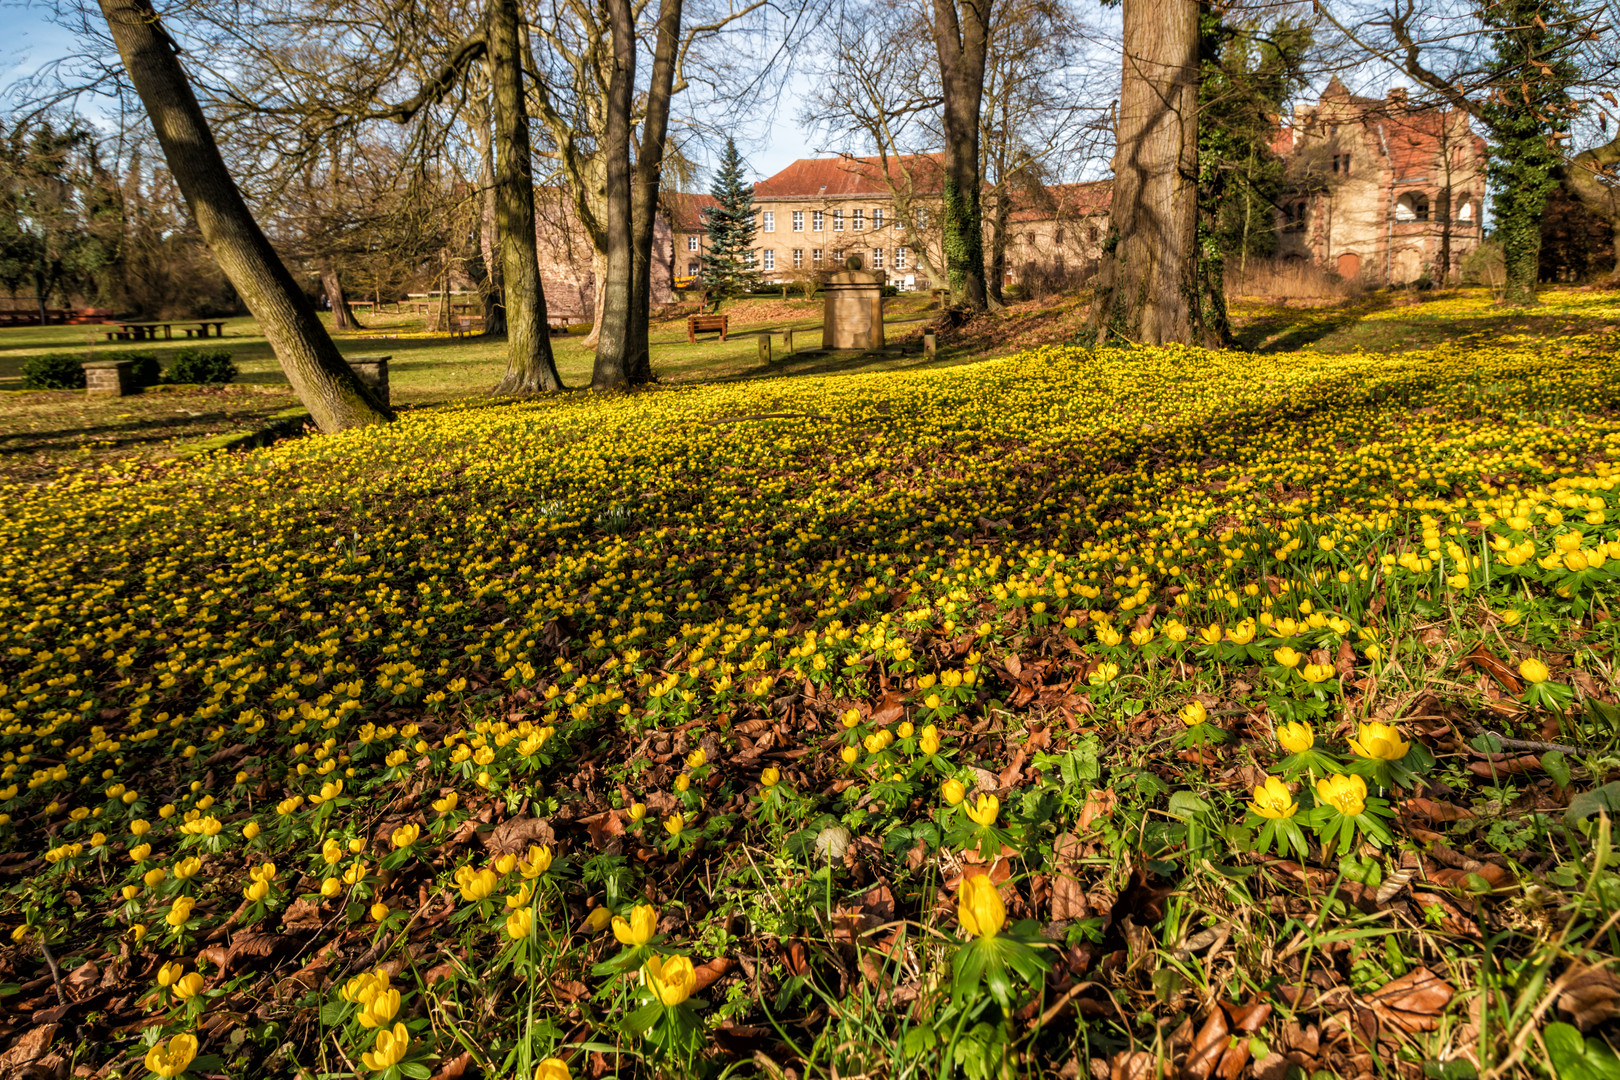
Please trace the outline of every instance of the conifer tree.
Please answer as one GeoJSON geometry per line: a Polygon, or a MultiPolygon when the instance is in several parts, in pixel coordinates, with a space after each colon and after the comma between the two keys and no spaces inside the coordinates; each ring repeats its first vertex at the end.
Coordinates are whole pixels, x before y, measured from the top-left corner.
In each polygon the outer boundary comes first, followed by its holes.
{"type": "Polygon", "coordinates": [[[717,176],[710,192],[717,204],[704,209],[702,216],[707,231],[708,249],[701,261],[697,282],[717,308],[722,300],[742,294],[756,287],[760,280],[751,250],[757,230],[751,185],[744,179],[742,161],[733,140],[728,139],[717,176]]]}

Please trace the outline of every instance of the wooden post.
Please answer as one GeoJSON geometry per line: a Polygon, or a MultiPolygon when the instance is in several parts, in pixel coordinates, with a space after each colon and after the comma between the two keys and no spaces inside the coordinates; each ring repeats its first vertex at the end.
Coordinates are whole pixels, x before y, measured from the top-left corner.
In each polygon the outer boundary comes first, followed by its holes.
{"type": "Polygon", "coordinates": [[[937,334],[932,330],[925,330],[923,337],[923,349],[925,357],[931,359],[935,357],[937,353],[937,334]]]}
{"type": "Polygon", "coordinates": [[[794,341],[793,338],[794,331],[790,328],[783,331],[784,345],[785,352],[789,355],[795,355],[794,341]]]}
{"type": "Polygon", "coordinates": [[[767,366],[771,364],[772,355],[771,348],[771,335],[768,333],[758,335],[758,355],[761,363],[767,366]]]}

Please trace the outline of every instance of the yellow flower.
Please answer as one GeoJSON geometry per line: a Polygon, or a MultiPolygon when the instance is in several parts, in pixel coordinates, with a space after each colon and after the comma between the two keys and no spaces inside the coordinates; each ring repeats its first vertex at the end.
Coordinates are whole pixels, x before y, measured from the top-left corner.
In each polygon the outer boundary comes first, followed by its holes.
{"type": "Polygon", "coordinates": [[[1349,747],[1360,757],[1386,761],[1395,761],[1404,758],[1410,749],[1410,743],[1403,739],[1396,727],[1378,722],[1360,723],[1359,736],[1348,740],[1349,747]]]}
{"type": "Polygon", "coordinates": [[[706,753],[700,748],[687,755],[686,762],[689,768],[694,769],[702,767],[706,761],[706,753]]]}
{"type": "Polygon", "coordinates": [[[145,924],[141,923],[136,923],[131,926],[130,931],[134,941],[138,944],[143,940],[147,932],[147,928],[145,924]]]}
{"type": "Polygon", "coordinates": [[[982,827],[991,827],[995,822],[999,811],[1000,801],[995,795],[981,792],[978,796],[975,804],[964,807],[967,816],[982,827]]]}
{"type": "Polygon", "coordinates": [[[167,876],[167,871],[161,867],[157,867],[148,871],[144,874],[142,879],[144,884],[149,888],[153,888],[164,881],[167,876]]]}
{"type": "Polygon", "coordinates": [[[632,909],[628,920],[618,916],[612,917],[611,922],[615,938],[622,944],[628,947],[637,947],[647,944],[657,932],[658,913],[651,905],[641,904],[632,909]]]}
{"type": "Polygon", "coordinates": [[[129,831],[133,836],[140,837],[146,834],[150,829],[150,823],[143,819],[135,819],[129,823],[129,831]]]}
{"type": "Polygon", "coordinates": [[[171,1036],[166,1042],[160,1041],[150,1047],[144,1059],[145,1068],[167,1080],[183,1074],[197,1055],[198,1039],[188,1032],[171,1036]]]}
{"type": "Polygon", "coordinates": [[[397,849],[402,849],[410,846],[415,843],[420,834],[420,827],[414,823],[408,823],[393,830],[390,837],[391,844],[397,849]]]}
{"type": "Polygon", "coordinates": [[[1223,628],[1218,624],[1210,624],[1208,627],[1202,628],[1198,631],[1200,639],[1205,643],[1211,645],[1218,644],[1221,640],[1224,634],[1223,628]]]}
{"type": "Polygon", "coordinates": [[[182,1000],[189,1000],[203,991],[205,979],[200,972],[192,972],[179,977],[173,984],[173,990],[176,996],[182,1000]]]}
{"type": "Polygon", "coordinates": [[[1273,656],[1277,663],[1287,668],[1295,668],[1302,662],[1303,656],[1291,647],[1286,645],[1274,650],[1273,656]]]}
{"type": "Polygon", "coordinates": [[[150,854],[152,849],[150,843],[142,843],[129,849],[128,856],[131,861],[138,863],[144,861],[150,854]]]}
{"type": "Polygon", "coordinates": [[[845,764],[852,764],[859,758],[859,750],[854,745],[849,745],[842,748],[840,755],[845,764]]]}
{"type": "Polygon", "coordinates": [[[639,802],[634,802],[628,809],[627,814],[632,822],[639,822],[647,816],[648,809],[645,803],[639,802]]]}
{"type": "Polygon", "coordinates": [[[1316,789],[1319,800],[1338,809],[1344,815],[1353,817],[1364,812],[1367,789],[1364,779],[1357,774],[1330,776],[1317,781],[1316,789]]]}
{"type": "Polygon", "coordinates": [[[493,867],[498,874],[503,875],[510,873],[517,866],[518,856],[514,853],[506,853],[497,856],[493,862],[493,867]]]}
{"type": "Polygon", "coordinates": [[[1323,683],[1334,676],[1334,667],[1329,664],[1305,664],[1299,673],[1308,682],[1314,684],[1323,683]]]}
{"type": "Polygon", "coordinates": [[[1518,666],[1519,673],[1530,685],[1538,684],[1548,680],[1550,676],[1550,668],[1542,661],[1535,658],[1525,658],[1518,666]]]}
{"type": "Polygon", "coordinates": [[[362,1054],[362,1065],[375,1072],[383,1072],[402,1061],[408,1052],[410,1041],[408,1032],[404,1024],[400,1022],[395,1024],[392,1031],[386,1030],[379,1031],[373,1050],[362,1054]]]}
{"type": "Polygon", "coordinates": [[[961,926],[970,935],[981,938],[992,937],[999,933],[1005,922],[1005,909],[998,890],[987,874],[979,873],[964,878],[959,886],[958,915],[961,926]]]}
{"type": "Polygon", "coordinates": [[[336,876],[322,881],[320,889],[321,895],[326,898],[331,898],[337,896],[342,890],[342,883],[336,876]]]}
{"type": "Polygon", "coordinates": [[[775,767],[768,767],[762,771],[760,779],[761,786],[768,789],[775,786],[780,780],[780,770],[775,767]]]}
{"type": "Polygon", "coordinates": [[[256,903],[263,900],[269,895],[270,885],[264,881],[254,881],[243,889],[243,896],[251,902],[256,903]]]}
{"type": "Polygon", "coordinates": [[[455,809],[459,800],[458,796],[456,792],[451,792],[441,798],[434,800],[431,804],[435,811],[441,814],[449,813],[455,809]]]}
{"type": "Polygon", "coordinates": [[[1205,723],[1208,717],[1207,708],[1200,702],[1195,700],[1185,704],[1181,710],[1180,715],[1183,722],[1189,728],[1205,723]]]}
{"type": "Polygon", "coordinates": [[[586,916],[584,924],[587,930],[593,934],[599,933],[610,925],[612,920],[611,910],[604,906],[598,906],[590,910],[586,916]]]}
{"type": "Polygon", "coordinates": [[[334,839],[329,838],[323,843],[322,858],[327,865],[334,865],[344,857],[345,848],[334,839]]]}
{"type": "Polygon", "coordinates": [[[572,1080],[571,1073],[567,1065],[561,1058],[552,1057],[541,1061],[537,1067],[534,1080],[572,1080]]]}
{"type": "Polygon", "coordinates": [[[683,773],[676,777],[674,783],[674,788],[677,793],[684,793],[690,788],[691,782],[691,777],[687,774],[683,773]]]}
{"type": "Polygon", "coordinates": [[[505,929],[508,936],[514,940],[522,940],[528,937],[533,921],[533,914],[532,909],[525,907],[511,913],[505,920],[505,929]]]}
{"type": "Polygon", "coordinates": [[[173,871],[176,880],[186,880],[192,877],[200,870],[201,864],[200,858],[194,856],[180,859],[174,866],[173,871]]]}
{"type": "Polygon", "coordinates": [[[942,784],[941,789],[943,797],[949,805],[954,806],[961,804],[966,797],[965,784],[954,778],[948,778],[942,784]]]}
{"type": "Polygon", "coordinates": [[[667,832],[674,836],[678,836],[685,827],[685,819],[682,813],[677,812],[671,815],[663,823],[667,832]]]}
{"type": "Polygon", "coordinates": [[[164,988],[174,985],[184,974],[183,965],[177,962],[165,962],[160,968],[157,978],[157,983],[160,988],[164,988]]]}
{"type": "Polygon", "coordinates": [[[1281,779],[1275,776],[1268,776],[1262,784],[1255,787],[1253,801],[1249,803],[1250,809],[1259,816],[1270,819],[1285,819],[1294,816],[1298,809],[1298,805],[1288,788],[1281,779]]]}
{"type": "Polygon", "coordinates": [[[642,981],[651,989],[658,1000],[667,1007],[673,1007],[686,1000],[695,989],[696,973],[690,958],[683,956],[662,957],[652,956],[642,968],[642,981]]]}
{"type": "Polygon", "coordinates": [[[941,744],[938,730],[935,725],[930,724],[923,727],[919,740],[919,748],[923,754],[929,755],[938,754],[941,744]]]}
{"type": "Polygon", "coordinates": [[[245,839],[252,840],[258,836],[261,830],[259,824],[255,821],[250,821],[243,827],[242,832],[245,839]]]}
{"type": "Polygon", "coordinates": [[[167,924],[177,930],[181,929],[190,919],[195,902],[191,897],[181,896],[174,900],[170,910],[165,917],[167,924]]]}
{"type": "Polygon", "coordinates": [[[1294,754],[1303,753],[1313,748],[1315,740],[1313,729],[1306,723],[1291,721],[1277,727],[1275,733],[1276,740],[1282,748],[1294,754]]]}
{"type": "Polygon", "coordinates": [[[380,923],[387,919],[391,911],[388,905],[381,901],[377,901],[369,908],[369,914],[373,921],[380,923]]]}
{"type": "Polygon", "coordinates": [[[363,998],[363,1006],[357,1017],[362,1026],[369,1029],[383,1027],[397,1014],[401,1004],[400,991],[381,986],[375,986],[374,991],[363,998]]]}
{"type": "Polygon", "coordinates": [[[539,845],[531,845],[523,862],[519,864],[519,870],[525,879],[532,880],[546,873],[550,867],[553,859],[551,850],[549,846],[539,845]]]}
{"type": "Polygon", "coordinates": [[[496,889],[498,882],[498,875],[490,868],[475,871],[469,866],[463,866],[456,874],[456,879],[462,898],[468,902],[477,902],[488,898],[496,889]]]}

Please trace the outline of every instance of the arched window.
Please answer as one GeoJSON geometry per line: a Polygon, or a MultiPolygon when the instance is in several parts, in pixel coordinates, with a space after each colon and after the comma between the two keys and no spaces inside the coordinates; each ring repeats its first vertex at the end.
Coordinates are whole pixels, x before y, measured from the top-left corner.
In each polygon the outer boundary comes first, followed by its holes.
{"type": "Polygon", "coordinates": [[[1468,198],[1464,197],[1459,204],[1456,217],[1458,221],[1468,222],[1472,221],[1474,217],[1474,210],[1472,201],[1468,198]]]}
{"type": "Polygon", "coordinates": [[[1100,237],[1100,230],[1097,224],[1090,224],[1087,230],[1087,238],[1089,242],[1096,243],[1100,237]]]}
{"type": "Polygon", "coordinates": [[[1429,201],[1426,195],[1419,193],[1409,193],[1401,196],[1397,201],[1395,208],[1395,220],[1400,221],[1429,221],[1429,201]]]}

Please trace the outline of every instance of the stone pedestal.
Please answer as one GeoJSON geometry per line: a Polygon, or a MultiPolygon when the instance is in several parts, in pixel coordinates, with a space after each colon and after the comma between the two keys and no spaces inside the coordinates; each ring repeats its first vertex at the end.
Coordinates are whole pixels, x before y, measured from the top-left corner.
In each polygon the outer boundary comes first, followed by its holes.
{"type": "Polygon", "coordinates": [[[878,351],[884,349],[885,341],[882,314],[882,280],[880,276],[862,271],[861,259],[855,255],[847,262],[845,270],[834,273],[824,282],[824,327],[823,348],[833,350],[878,351]]]}
{"type": "Polygon", "coordinates": [[[354,356],[345,358],[350,368],[359,379],[378,396],[383,405],[389,404],[388,362],[392,359],[390,355],[382,356],[354,356]]]}
{"type": "Polygon", "coordinates": [[[86,377],[88,395],[120,397],[133,393],[133,362],[128,360],[87,361],[83,365],[86,377]]]}

